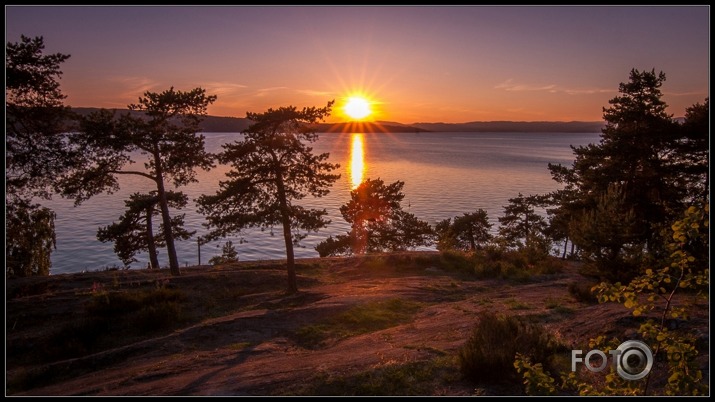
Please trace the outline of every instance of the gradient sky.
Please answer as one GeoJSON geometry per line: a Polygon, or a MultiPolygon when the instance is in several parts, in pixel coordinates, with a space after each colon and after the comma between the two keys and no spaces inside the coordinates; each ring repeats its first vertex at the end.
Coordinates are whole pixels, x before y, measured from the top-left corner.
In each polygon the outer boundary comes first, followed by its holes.
{"type": "MultiPolygon", "coordinates": [[[[606,6],[602,7],[562,6],[364,6],[272,6],[5,6],[6,42],[19,42],[20,35],[45,37],[46,52],[72,55],[62,66],[61,87],[70,106],[124,108],[148,90],[159,92],[172,87],[186,91],[200,86],[219,98],[209,109],[210,115],[244,117],[247,111],[258,112],[282,106],[323,106],[333,98],[338,105],[349,95],[358,91],[374,102],[375,119],[401,122],[534,121],[601,120],[609,99],[617,95],[619,83],[628,81],[630,69],[663,71],[667,77],[662,89],[669,113],[682,117],[686,108],[709,97],[709,63],[710,57],[709,6],[606,6]]],[[[328,121],[343,120],[337,112],[328,121]]]]}

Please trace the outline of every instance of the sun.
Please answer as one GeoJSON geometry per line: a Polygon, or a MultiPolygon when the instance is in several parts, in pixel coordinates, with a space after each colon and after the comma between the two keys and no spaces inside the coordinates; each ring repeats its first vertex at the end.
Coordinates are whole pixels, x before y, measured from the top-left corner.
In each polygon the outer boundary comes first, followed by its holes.
{"type": "Polygon", "coordinates": [[[355,120],[361,120],[369,116],[372,112],[370,106],[370,102],[364,98],[359,96],[350,96],[347,100],[343,108],[344,113],[351,118],[355,120]]]}

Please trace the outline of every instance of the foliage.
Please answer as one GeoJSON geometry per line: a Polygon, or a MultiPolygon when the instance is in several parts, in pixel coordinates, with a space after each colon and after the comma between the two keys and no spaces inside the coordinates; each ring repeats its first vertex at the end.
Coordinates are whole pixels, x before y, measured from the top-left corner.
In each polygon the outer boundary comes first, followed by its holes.
{"type": "Polygon", "coordinates": [[[594,285],[581,282],[570,282],[567,287],[569,294],[573,296],[577,301],[590,304],[594,304],[598,302],[598,298],[596,296],[591,290],[594,285]]]}
{"type": "Polygon", "coordinates": [[[23,199],[6,205],[6,271],[8,275],[24,277],[35,275],[49,275],[51,266],[51,252],[56,246],[56,239],[54,222],[55,218],[54,212],[37,204],[31,204],[23,199]]]}
{"type": "Polygon", "coordinates": [[[229,240],[223,245],[222,250],[222,254],[218,256],[215,256],[209,259],[209,263],[213,265],[235,262],[239,261],[238,253],[235,248],[231,240],[229,240]]]}
{"type": "Polygon", "coordinates": [[[665,80],[665,73],[632,69],[628,82],[619,84],[619,95],[609,101],[612,106],[604,111],[605,126],[598,144],[574,147],[575,160],[571,168],[549,164],[549,168],[555,181],[565,185],[564,192],[557,195],[562,204],[554,210],[557,228],[562,231],[567,226],[567,234],[581,250],[582,257],[600,261],[602,268],[627,272],[613,274],[613,278],[630,279],[637,273],[638,265],[667,257],[661,233],[685,205],[707,195],[709,186],[707,170],[709,153],[707,140],[709,103],[695,105],[688,109],[685,123],[679,125],[667,112],[660,88],[665,80]],[[599,208],[603,209],[603,197],[611,198],[608,219],[595,217],[599,208]],[[612,228],[603,232],[595,227],[604,228],[611,224],[618,224],[627,235],[620,238],[612,228]],[[617,206],[612,196],[616,189],[620,198],[617,206]],[[608,255],[603,254],[604,249],[609,249],[608,255]],[[618,263],[609,264],[609,259],[618,263]]]}
{"type": "Polygon", "coordinates": [[[319,243],[315,248],[321,257],[344,255],[348,255],[352,254],[352,242],[350,236],[343,235],[339,235],[335,237],[330,236],[325,240],[319,243]]]}
{"type": "Polygon", "coordinates": [[[59,66],[71,56],[59,53],[44,54],[44,40],[42,36],[32,38],[22,35],[19,43],[8,42],[6,48],[5,164],[6,172],[5,188],[6,192],[6,274],[20,276],[49,275],[51,264],[51,254],[55,244],[54,212],[33,202],[33,197],[51,198],[50,189],[56,178],[66,173],[73,165],[76,154],[67,144],[66,137],[73,115],[63,102],[66,97],[61,91],[58,80],[62,74],[59,66]]]}
{"type": "Polygon", "coordinates": [[[548,220],[547,226],[544,230],[544,234],[547,238],[556,243],[564,240],[562,259],[570,258],[573,259],[577,257],[576,252],[576,247],[571,237],[571,231],[568,227],[574,218],[572,214],[572,209],[568,207],[576,200],[578,193],[576,189],[572,185],[567,183],[565,187],[547,194],[540,197],[547,214],[548,220]],[[569,254],[569,241],[571,246],[571,250],[569,254]]]}
{"type": "Polygon", "coordinates": [[[69,107],[63,105],[66,96],[61,92],[58,80],[61,75],[60,65],[71,56],[59,53],[43,55],[44,41],[42,36],[31,38],[22,35],[19,43],[8,42],[6,49],[6,154],[6,196],[14,198],[50,197],[49,189],[57,177],[71,168],[75,154],[67,144],[66,137],[72,117],[69,107]]]}
{"type": "Polygon", "coordinates": [[[341,214],[346,221],[351,224],[351,230],[345,235],[339,235],[334,238],[330,237],[316,247],[322,257],[331,255],[352,254],[360,254],[372,252],[402,251],[420,246],[426,246],[432,243],[433,231],[428,223],[420,220],[414,215],[403,210],[400,204],[404,197],[402,190],[405,182],[399,181],[386,185],[380,178],[372,180],[368,178],[350,193],[351,197],[350,201],[340,207],[341,214]],[[349,244],[349,249],[345,246],[349,244]]]}
{"type": "Polygon", "coordinates": [[[166,181],[171,180],[176,188],[196,181],[195,168],[207,170],[213,167],[213,155],[205,151],[203,135],[198,134],[200,122],[206,114],[207,107],[216,100],[216,96],[207,96],[204,89],[198,88],[185,92],[171,89],[158,93],[146,91],[137,104],[128,105],[130,112],[115,118],[114,114],[104,109],[93,113],[83,119],[79,130],[72,138],[73,145],[83,151],[81,164],[57,185],[63,196],[74,198],[76,205],[99,193],[116,191],[119,187],[118,176],[128,174],[144,177],[155,183],[161,214],[170,268],[173,275],[180,275],[178,260],[174,244],[175,236],[167,198],[166,181]],[[146,157],[143,170],[128,170],[128,166],[135,162],[131,157],[137,152],[146,157]]]}
{"type": "Polygon", "coordinates": [[[215,195],[202,195],[197,201],[200,213],[206,215],[208,228],[212,229],[207,238],[216,238],[240,232],[244,228],[252,227],[271,228],[275,225],[282,225],[286,250],[289,292],[296,292],[295,260],[293,248],[306,234],[300,231],[315,232],[329,223],[325,216],[327,212],[323,210],[305,208],[297,203],[309,195],[318,198],[328,194],[330,186],[341,176],[330,173],[340,166],[327,162],[329,153],[315,154],[309,144],[319,139],[312,125],[330,114],[333,100],[323,108],[310,107],[299,110],[293,106],[270,109],[264,113],[248,113],[246,117],[254,123],[245,130],[243,139],[223,146],[224,151],[219,154],[219,161],[234,167],[227,174],[228,180],[220,182],[220,188],[215,195]]]}
{"type": "Polygon", "coordinates": [[[440,252],[440,260],[438,264],[441,268],[450,271],[462,272],[478,279],[498,278],[517,281],[527,281],[534,275],[548,275],[562,272],[564,262],[550,255],[530,253],[526,250],[506,250],[494,245],[490,245],[482,249],[472,252],[467,252],[455,250],[448,250],[440,252]]]}
{"type": "MultiPolygon", "coordinates": [[[[126,265],[138,261],[135,256],[138,252],[145,251],[149,252],[151,268],[159,268],[157,248],[165,246],[166,240],[162,224],[158,234],[153,234],[153,217],[160,212],[155,208],[160,201],[155,190],[147,194],[133,193],[125,203],[127,210],[120,218],[118,222],[108,226],[99,228],[97,234],[98,241],[106,242],[113,241],[115,252],[126,265]]],[[[178,215],[171,218],[174,239],[189,239],[196,232],[189,232],[183,228],[184,222],[184,215],[178,215]]],[[[178,209],[185,207],[188,201],[188,197],[180,192],[167,191],[166,195],[169,206],[178,209]]]]}
{"type": "Polygon", "coordinates": [[[709,163],[710,129],[709,97],[703,103],[697,103],[686,109],[685,119],[680,128],[681,132],[679,139],[675,144],[676,153],[674,152],[670,161],[672,168],[685,173],[680,178],[682,186],[686,189],[688,198],[702,203],[709,196],[709,163]]]}
{"type": "MultiPolygon", "coordinates": [[[[636,277],[627,285],[602,282],[592,288],[597,294],[599,302],[620,302],[636,316],[645,316],[646,320],[640,326],[637,332],[645,343],[652,347],[654,361],[665,360],[667,368],[667,382],[661,392],[667,395],[705,395],[709,388],[703,381],[702,373],[695,359],[698,354],[695,344],[696,340],[691,332],[668,328],[668,320],[688,320],[692,305],[683,300],[676,300],[676,295],[687,292],[708,301],[709,271],[704,265],[707,261],[699,260],[691,254],[692,246],[701,244],[708,239],[709,217],[709,203],[688,207],[682,217],[671,226],[670,240],[665,247],[671,252],[668,265],[659,269],[646,269],[644,273],[636,277]],[[652,319],[651,311],[658,312],[657,319],[652,319]]],[[[576,373],[561,374],[561,389],[584,395],[623,395],[648,394],[650,380],[659,365],[654,365],[643,381],[625,381],[611,369],[601,384],[585,380],[576,373]]],[[[524,380],[528,390],[539,390],[553,383],[551,379],[525,371],[524,380]]],[[[617,338],[607,340],[605,336],[599,336],[590,340],[589,347],[599,349],[607,353],[621,343],[617,338]]]]}
{"type": "Polygon", "coordinates": [[[638,239],[639,235],[633,232],[635,217],[633,210],[625,200],[624,189],[621,185],[611,184],[606,191],[596,198],[594,209],[587,210],[571,221],[570,228],[573,235],[573,241],[579,245],[587,265],[593,265],[596,271],[609,280],[616,281],[626,281],[632,279],[644,258],[638,239]]]}
{"type": "Polygon", "coordinates": [[[450,218],[438,222],[435,227],[435,231],[437,234],[437,248],[439,251],[452,249],[469,250],[473,251],[480,248],[492,238],[489,231],[492,226],[488,220],[487,212],[483,209],[479,209],[472,213],[465,213],[461,216],[455,217],[454,220],[450,218]]]}
{"type": "MultiPolygon", "coordinates": [[[[627,285],[602,283],[596,287],[600,302],[617,301],[632,311],[633,316],[639,316],[657,308],[657,300],[663,303],[659,321],[650,319],[641,325],[639,332],[649,344],[654,345],[654,355],[672,356],[677,354],[691,358],[667,359],[669,376],[665,391],[668,395],[697,395],[703,393],[702,374],[694,361],[697,351],[694,346],[695,339],[689,333],[678,333],[669,329],[666,320],[670,319],[685,320],[689,318],[689,304],[676,303],[675,297],[677,292],[688,290],[697,292],[700,297],[708,299],[709,270],[703,266],[707,261],[698,260],[689,252],[692,245],[701,243],[707,239],[709,223],[709,204],[692,206],[685,211],[683,218],[672,225],[672,241],[667,244],[667,248],[670,252],[670,265],[659,269],[647,269],[644,274],[637,277],[627,285]],[[648,295],[645,299],[641,295],[648,295]]],[[[647,380],[643,392],[648,393],[647,380]]]]}
{"type": "Polygon", "coordinates": [[[509,199],[509,205],[504,207],[504,216],[497,218],[500,224],[499,233],[509,247],[524,248],[543,248],[544,239],[542,235],[547,225],[545,219],[535,212],[535,207],[541,205],[543,200],[538,196],[530,196],[524,197],[520,192],[517,197],[509,199]]]}
{"type": "Polygon", "coordinates": [[[517,376],[514,370],[514,361],[518,353],[540,362],[551,362],[550,357],[561,348],[557,341],[541,326],[531,323],[520,317],[498,315],[491,312],[481,312],[478,321],[469,339],[462,347],[459,352],[459,356],[461,371],[466,378],[476,382],[502,382],[512,380],[517,376]]]}
{"type": "Polygon", "coordinates": [[[528,356],[517,352],[514,365],[518,373],[523,373],[526,395],[557,395],[557,390],[555,386],[555,379],[545,372],[542,364],[540,363],[533,364],[528,356]]]}

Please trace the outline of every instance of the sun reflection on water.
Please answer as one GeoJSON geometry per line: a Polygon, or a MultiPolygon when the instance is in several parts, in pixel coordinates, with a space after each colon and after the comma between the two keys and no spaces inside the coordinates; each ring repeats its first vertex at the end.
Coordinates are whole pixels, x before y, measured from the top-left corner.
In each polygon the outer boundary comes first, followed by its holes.
{"type": "Polygon", "coordinates": [[[351,150],[351,156],[349,165],[352,188],[353,189],[357,188],[362,181],[365,169],[364,150],[363,134],[359,133],[352,133],[351,150]]]}

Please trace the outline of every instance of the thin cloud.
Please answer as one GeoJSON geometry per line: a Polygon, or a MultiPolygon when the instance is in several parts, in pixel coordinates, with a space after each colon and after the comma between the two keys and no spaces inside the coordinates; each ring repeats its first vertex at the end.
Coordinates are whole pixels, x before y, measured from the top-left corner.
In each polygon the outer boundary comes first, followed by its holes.
{"type": "Polygon", "coordinates": [[[665,95],[678,97],[679,96],[693,96],[698,95],[703,96],[701,95],[706,95],[706,93],[702,91],[684,92],[672,92],[668,91],[663,93],[665,95]]]}
{"type": "Polygon", "coordinates": [[[238,84],[230,82],[206,82],[203,87],[209,94],[214,95],[229,95],[234,94],[247,87],[246,85],[238,84]]]}
{"type": "Polygon", "coordinates": [[[612,89],[564,89],[559,91],[571,95],[591,94],[606,93],[612,93],[615,91],[612,89]]]}
{"type": "Polygon", "coordinates": [[[508,80],[494,87],[497,89],[503,89],[507,91],[550,91],[557,87],[554,85],[537,86],[521,84],[517,84],[513,83],[513,79],[508,79],[508,80]]]}
{"type": "Polygon", "coordinates": [[[120,94],[121,97],[134,99],[153,89],[157,88],[159,83],[146,77],[128,77],[113,77],[112,80],[121,84],[124,89],[120,94]]]}
{"type": "Polygon", "coordinates": [[[310,96],[321,97],[329,97],[334,95],[333,92],[325,91],[312,90],[308,89],[305,89],[301,90],[296,90],[296,92],[302,94],[310,96]]]}
{"type": "Polygon", "coordinates": [[[520,84],[514,83],[514,79],[509,79],[493,87],[496,89],[501,89],[512,92],[527,91],[540,91],[552,93],[564,93],[570,95],[583,95],[603,93],[610,93],[614,91],[612,89],[594,88],[568,88],[560,87],[556,84],[544,85],[538,85],[520,84]]]}
{"type": "Polygon", "coordinates": [[[258,97],[262,97],[266,95],[268,93],[276,91],[288,89],[288,87],[282,86],[278,87],[276,87],[262,88],[257,90],[254,96],[258,97]]]}

